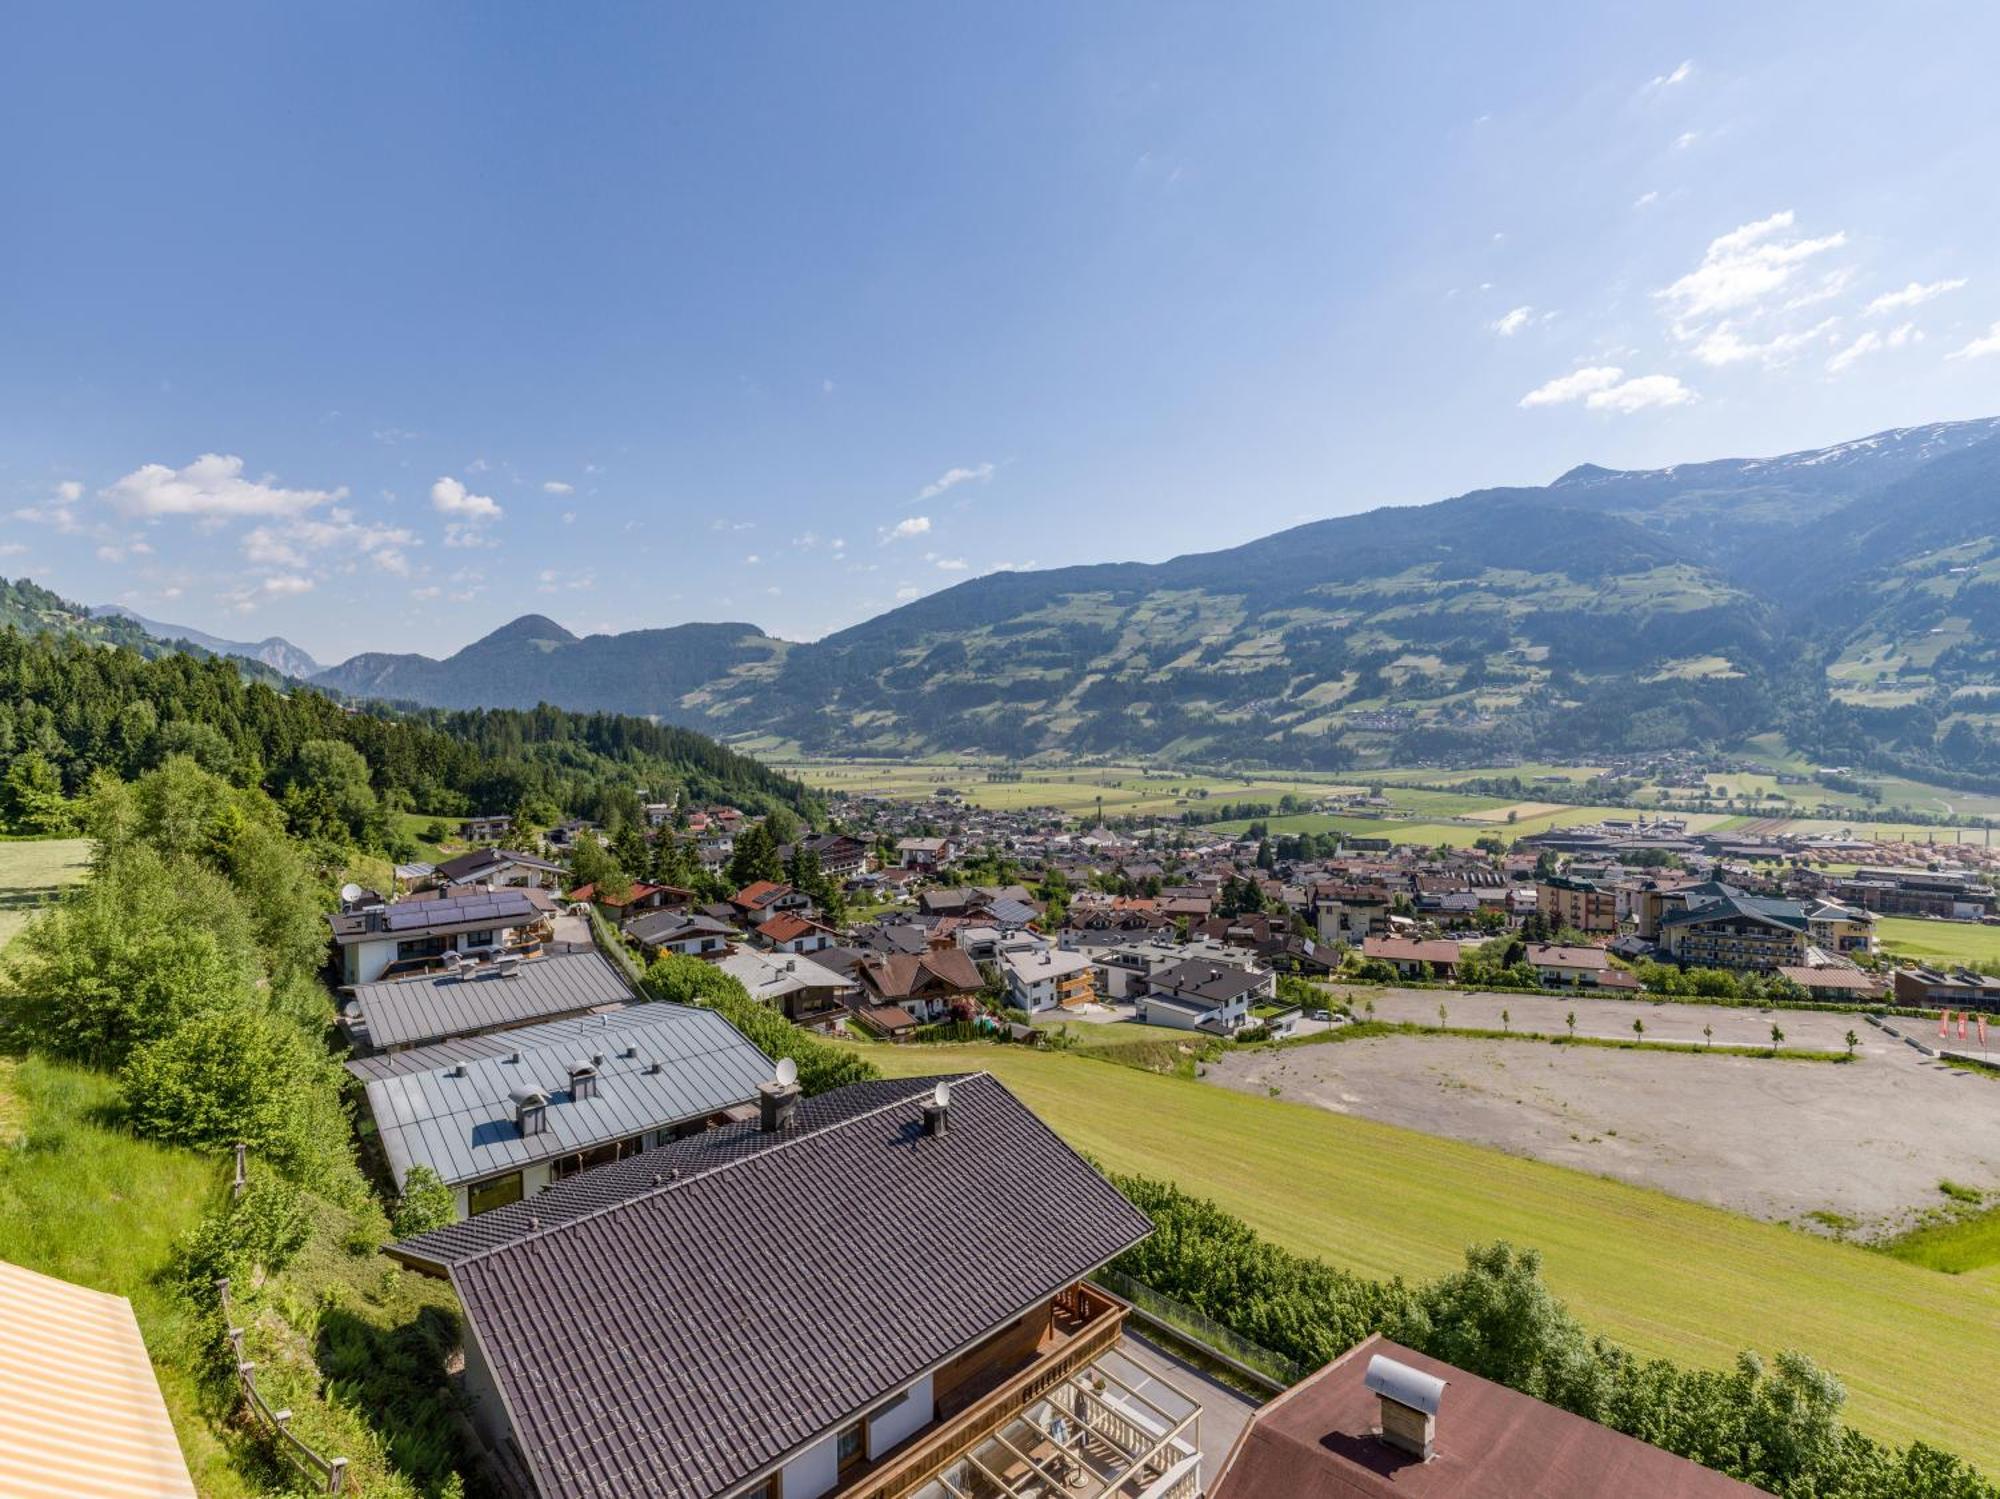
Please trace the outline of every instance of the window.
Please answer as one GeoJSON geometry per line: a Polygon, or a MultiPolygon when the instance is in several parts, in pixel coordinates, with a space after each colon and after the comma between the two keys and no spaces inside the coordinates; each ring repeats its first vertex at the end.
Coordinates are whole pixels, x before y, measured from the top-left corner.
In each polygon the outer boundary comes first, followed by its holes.
{"type": "Polygon", "coordinates": [[[858,1422],[838,1434],[837,1441],[837,1469],[844,1478],[851,1470],[860,1464],[864,1457],[863,1426],[858,1422]]]}
{"type": "Polygon", "coordinates": [[[468,1211],[471,1216],[518,1202],[524,1197],[523,1173],[517,1171],[472,1184],[468,1191],[468,1211]]]}

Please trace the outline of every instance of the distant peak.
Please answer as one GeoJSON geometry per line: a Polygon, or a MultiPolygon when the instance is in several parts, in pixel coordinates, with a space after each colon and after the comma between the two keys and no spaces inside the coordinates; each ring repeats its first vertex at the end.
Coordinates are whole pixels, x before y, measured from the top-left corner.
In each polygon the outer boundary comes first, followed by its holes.
{"type": "Polygon", "coordinates": [[[575,643],[578,638],[562,626],[545,616],[537,614],[528,614],[515,619],[483,637],[479,644],[508,643],[518,641],[555,641],[561,643],[575,643]]]}
{"type": "Polygon", "coordinates": [[[1551,487],[1589,483],[1616,476],[1616,471],[1591,463],[1583,463],[1560,475],[1551,487]]]}

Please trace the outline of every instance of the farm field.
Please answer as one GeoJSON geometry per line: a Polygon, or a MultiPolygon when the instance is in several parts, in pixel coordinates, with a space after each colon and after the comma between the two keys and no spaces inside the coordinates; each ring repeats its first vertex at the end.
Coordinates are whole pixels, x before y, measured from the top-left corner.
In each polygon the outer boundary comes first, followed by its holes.
{"type": "Polygon", "coordinates": [[[892,1075],[985,1069],[999,1077],[1069,1141],[1113,1170],[1170,1178],[1216,1200],[1286,1246],[1372,1275],[1423,1278],[1456,1268],[1467,1243],[1502,1238],[1542,1250],[1551,1285],[1589,1325],[1643,1352],[1721,1368],[1745,1345],[1801,1348],[1838,1373],[1850,1392],[1848,1419],[1879,1437],[1900,1441],[1921,1437],[2000,1472],[2000,1429],[1955,1417],[1958,1408],[1985,1409],[2000,1398],[1995,1326],[2000,1326],[2000,1284],[1980,1275],[1957,1277],[1605,1178],[1312,1107],[1124,1068],[1076,1055],[1014,1048],[868,1045],[867,1056],[892,1075]],[[1948,1410],[1932,1397],[1937,1368],[1953,1369],[1960,1397],[1948,1410]]]}
{"type": "Polygon", "coordinates": [[[1883,947],[1892,954],[1926,961],[2000,967],[2000,927],[1971,923],[1934,921],[1915,918],[1882,917],[1877,922],[1877,935],[1883,947]]]}
{"type": "Polygon", "coordinates": [[[991,766],[953,759],[910,761],[771,760],[773,768],[798,777],[816,789],[914,799],[926,798],[942,785],[955,789],[972,805],[999,811],[1047,805],[1078,814],[1093,811],[1101,796],[1106,816],[1170,816],[1204,801],[1275,801],[1288,793],[1311,799],[1342,790],[1361,790],[1351,778],[1302,775],[1239,776],[1151,771],[1138,766],[1024,767],[1021,781],[987,781],[991,766]]]}
{"type": "Polygon", "coordinates": [[[63,887],[84,878],[92,845],[88,839],[51,839],[44,840],[0,842],[0,947],[4,947],[29,920],[36,909],[53,899],[63,887]]]}

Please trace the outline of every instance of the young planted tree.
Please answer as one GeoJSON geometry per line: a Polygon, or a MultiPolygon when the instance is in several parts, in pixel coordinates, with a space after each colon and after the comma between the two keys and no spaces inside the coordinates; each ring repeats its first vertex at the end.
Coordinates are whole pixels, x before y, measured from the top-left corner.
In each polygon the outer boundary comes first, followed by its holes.
{"type": "Polygon", "coordinates": [[[1785,1038],[1785,1034],[1780,1026],[1774,1022],[1770,1029],[1772,1052],[1775,1056],[1785,1038]]]}
{"type": "Polygon", "coordinates": [[[1844,1038],[1847,1054],[1850,1060],[1854,1057],[1860,1038],[1853,1029],[1849,1029],[1846,1033],[1844,1038]]]}
{"type": "Polygon", "coordinates": [[[1565,1018],[1569,1039],[1573,1041],[1575,1037],[1577,1017],[1575,1012],[1572,1008],[1567,1013],[1565,1018]]]}
{"type": "Polygon", "coordinates": [[[1633,1021],[1633,1029],[1639,1043],[1643,1044],[1645,1029],[1643,1017],[1635,1017],[1633,1021]]]}

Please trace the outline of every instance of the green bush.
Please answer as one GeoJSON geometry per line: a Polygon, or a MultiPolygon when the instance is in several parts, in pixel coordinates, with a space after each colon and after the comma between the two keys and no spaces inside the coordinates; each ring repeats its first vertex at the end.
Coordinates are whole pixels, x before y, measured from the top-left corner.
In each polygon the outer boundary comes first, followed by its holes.
{"type": "Polygon", "coordinates": [[[199,1306],[213,1301],[215,1280],[228,1277],[239,1291],[248,1289],[250,1283],[283,1270],[306,1243],[311,1229],[300,1189],[280,1178],[262,1173],[254,1177],[242,1196],[205,1218],[174,1247],[173,1277],[199,1306]]]}
{"type": "Polygon", "coordinates": [[[455,1195],[432,1168],[420,1164],[411,1167],[406,1176],[393,1219],[393,1229],[399,1239],[409,1238],[447,1226],[456,1220],[455,1195]]]}

